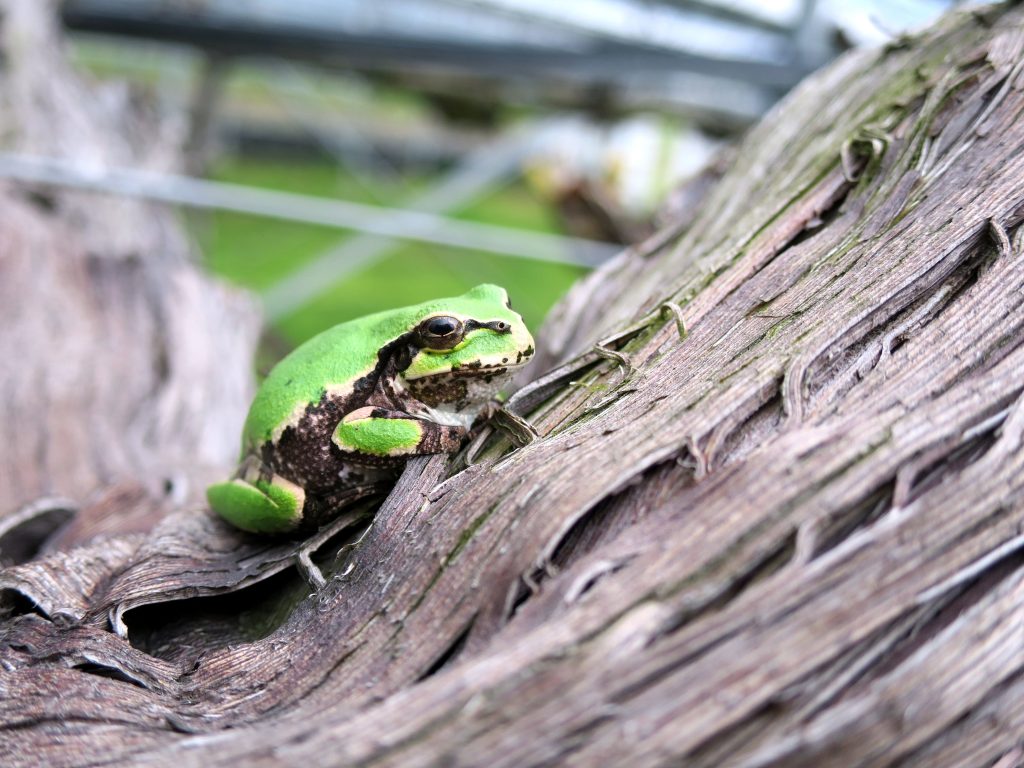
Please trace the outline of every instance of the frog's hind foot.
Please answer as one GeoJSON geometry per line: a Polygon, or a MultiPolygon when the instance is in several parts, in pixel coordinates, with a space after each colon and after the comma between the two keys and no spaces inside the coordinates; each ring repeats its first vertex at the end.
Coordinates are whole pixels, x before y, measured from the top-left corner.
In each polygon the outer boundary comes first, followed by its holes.
{"type": "Polygon", "coordinates": [[[212,509],[234,526],[253,533],[282,533],[294,530],[302,522],[305,493],[301,487],[275,474],[269,481],[257,479],[252,482],[239,478],[211,486],[207,489],[207,498],[212,509]]]}

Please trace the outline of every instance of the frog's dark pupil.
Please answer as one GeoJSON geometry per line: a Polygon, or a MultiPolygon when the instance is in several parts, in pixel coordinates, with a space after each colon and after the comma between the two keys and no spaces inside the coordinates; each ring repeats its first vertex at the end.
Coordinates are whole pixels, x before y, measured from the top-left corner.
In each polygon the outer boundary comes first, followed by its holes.
{"type": "Polygon", "coordinates": [[[453,333],[457,328],[457,322],[454,318],[446,317],[439,317],[433,319],[428,322],[427,327],[428,332],[437,336],[443,336],[453,333]]]}

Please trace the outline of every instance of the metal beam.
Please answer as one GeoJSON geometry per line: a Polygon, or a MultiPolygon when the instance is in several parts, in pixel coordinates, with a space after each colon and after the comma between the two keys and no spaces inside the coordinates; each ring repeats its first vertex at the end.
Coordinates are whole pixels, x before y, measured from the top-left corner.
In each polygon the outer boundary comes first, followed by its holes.
{"type": "Polygon", "coordinates": [[[165,11],[156,16],[105,13],[101,10],[64,6],[64,21],[71,29],[187,45],[234,56],[280,57],[306,61],[325,67],[384,72],[421,71],[425,68],[466,72],[501,79],[549,78],[614,83],[622,73],[690,72],[734,79],[785,90],[805,76],[807,69],[776,52],[754,55],[754,49],[717,48],[712,56],[697,50],[675,50],[631,44],[608,36],[582,37],[579,46],[549,47],[525,43],[481,43],[470,40],[444,40],[395,37],[372,31],[355,35],[345,30],[309,28],[294,24],[271,28],[239,19],[228,28],[209,18],[165,11]]]}
{"type": "Polygon", "coordinates": [[[548,0],[446,0],[455,3],[529,20],[534,23],[554,25],[580,34],[591,35],[625,44],[690,56],[706,57],[713,60],[727,55],[738,60],[763,63],[785,61],[788,53],[788,35],[755,27],[747,21],[739,22],[691,12],[663,3],[626,0],[589,0],[571,3],[552,3],[548,0]]]}

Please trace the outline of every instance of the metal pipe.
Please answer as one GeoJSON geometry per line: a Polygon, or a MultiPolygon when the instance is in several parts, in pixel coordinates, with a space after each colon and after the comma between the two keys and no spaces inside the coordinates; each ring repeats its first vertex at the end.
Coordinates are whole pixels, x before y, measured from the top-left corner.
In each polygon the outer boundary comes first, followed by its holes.
{"type": "Polygon", "coordinates": [[[28,183],[73,188],[175,204],[194,208],[227,210],[239,213],[366,232],[393,238],[431,242],[458,248],[489,252],[507,256],[595,267],[619,251],[620,246],[604,242],[457,220],[425,212],[383,207],[187,177],[121,168],[102,168],[82,165],[63,159],[0,152],[0,177],[28,183]]]}

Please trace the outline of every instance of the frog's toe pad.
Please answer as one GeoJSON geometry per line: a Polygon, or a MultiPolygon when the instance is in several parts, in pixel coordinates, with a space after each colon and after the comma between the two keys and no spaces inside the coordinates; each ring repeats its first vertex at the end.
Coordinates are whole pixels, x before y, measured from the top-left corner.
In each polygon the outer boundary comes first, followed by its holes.
{"type": "Polygon", "coordinates": [[[233,525],[243,530],[256,533],[282,533],[295,529],[301,521],[305,495],[300,487],[276,476],[271,482],[258,482],[254,485],[240,479],[207,487],[207,499],[212,509],[233,525]]]}

